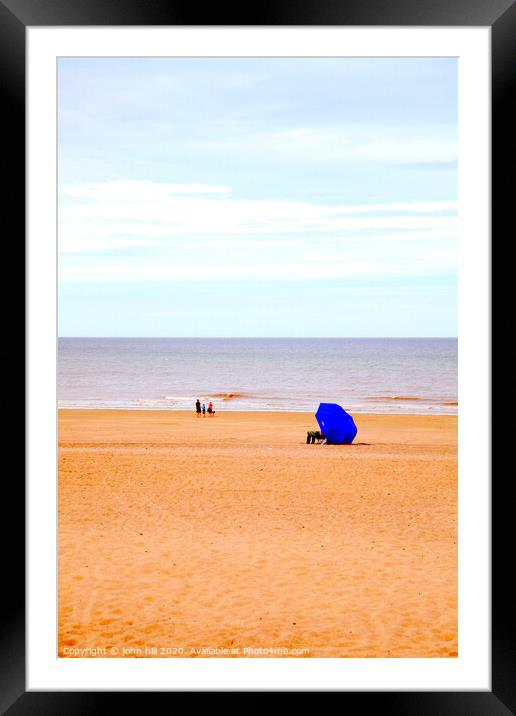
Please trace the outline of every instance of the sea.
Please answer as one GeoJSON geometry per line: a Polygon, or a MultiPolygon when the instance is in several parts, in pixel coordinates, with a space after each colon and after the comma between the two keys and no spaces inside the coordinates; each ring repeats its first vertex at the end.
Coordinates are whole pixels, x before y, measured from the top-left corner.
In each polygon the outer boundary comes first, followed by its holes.
{"type": "Polygon", "coordinates": [[[62,408],[105,409],[193,410],[197,398],[206,403],[212,400],[215,411],[316,411],[320,402],[335,402],[351,412],[366,413],[457,414],[457,338],[69,338],[58,340],[58,406],[62,408]]]}

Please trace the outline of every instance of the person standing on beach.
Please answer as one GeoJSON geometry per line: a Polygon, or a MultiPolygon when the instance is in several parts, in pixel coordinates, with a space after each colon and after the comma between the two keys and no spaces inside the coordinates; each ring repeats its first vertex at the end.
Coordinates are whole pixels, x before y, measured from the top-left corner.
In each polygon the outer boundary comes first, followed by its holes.
{"type": "Polygon", "coordinates": [[[211,401],[210,402],[208,406],[208,413],[211,417],[212,416],[213,410],[213,405],[211,401]]]}
{"type": "Polygon", "coordinates": [[[199,399],[197,399],[195,404],[196,410],[196,416],[199,418],[201,415],[201,404],[199,399]]]}
{"type": "Polygon", "coordinates": [[[202,411],[203,417],[205,417],[206,411],[206,406],[204,402],[202,405],[202,411]]]}

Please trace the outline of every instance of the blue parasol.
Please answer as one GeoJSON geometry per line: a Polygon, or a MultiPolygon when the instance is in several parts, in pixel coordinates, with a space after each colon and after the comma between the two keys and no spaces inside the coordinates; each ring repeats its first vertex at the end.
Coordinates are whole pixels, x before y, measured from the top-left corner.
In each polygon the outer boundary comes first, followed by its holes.
{"type": "Polygon", "coordinates": [[[321,403],[315,415],[322,433],[329,443],[334,444],[351,444],[357,433],[357,428],[353,419],[340,405],[333,403],[321,403]]]}

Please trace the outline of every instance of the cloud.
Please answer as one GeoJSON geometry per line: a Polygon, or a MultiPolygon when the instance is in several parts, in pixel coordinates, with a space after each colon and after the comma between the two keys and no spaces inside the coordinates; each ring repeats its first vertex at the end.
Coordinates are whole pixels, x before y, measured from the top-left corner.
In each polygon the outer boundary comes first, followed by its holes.
{"type": "Polygon", "coordinates": [[[222,147],[225,157],[244,157],[248,161],[262,157],[274,157],[276,161],[283,160],[295,166],[300,165],[317,167],[320,163],[353,162],[363,166],[382,165],[399,165],[454,166],[458,157],[457,130],[456,123],[406,124],[401,122],[390,124],[356,123],[322,124],[304,127],[300,126],[271,130],[239,129],[238,125],[231,128],[230,132],[195,138],[195,144],[188,135],[178,149],[183,154],[199,153],[206,157],[220,156],[222,147]]]}
{"type": "Polygon", "coordinates": [[[299,241],[303,234],[325,236],[350,232],[416,232],[425,238],[425,231],[447,237],[456,231],[456,202],[452,201],[329,206],[306,201],[238,199],[232,196],[229,188],[196,184],[187,185],[119,180],[94,184],[63,186],[59,195],[67,200],[59,209],[59,237],[58,246],[60,254],[97,252],[183,244],[190,246],[194,240],[238,237],[240,242],[253,237],[292,238],[299,241]]]}
{"type": "Polygon", "coordinates": [[[67,283],[130,283],[263,280],[303,281],[373,276],[421,276],[453,270],[456,266],[456,202],[407,202],[331,206],[303,201],[238,199],[228,188],[143,182],[116,181],[61,188],[68,205],[60,207],[58,237],[60,280],[67,283]]]}
{"type": "Polygon", "coordinates": [[[143,202],[153,199],[165,198],[176,195],[191,194],[199,195],[212,194],[224,194],[230,191],[229,187],[199,184],[176,184],[147,181],[124,180],[118,179],[105,182],[95,182],[83,184],[74,184],[61,186],[59,192],[61,197],[69,197],[87,199],[92,199],[98,202],[104,201],[127,202],[143,202]]]}

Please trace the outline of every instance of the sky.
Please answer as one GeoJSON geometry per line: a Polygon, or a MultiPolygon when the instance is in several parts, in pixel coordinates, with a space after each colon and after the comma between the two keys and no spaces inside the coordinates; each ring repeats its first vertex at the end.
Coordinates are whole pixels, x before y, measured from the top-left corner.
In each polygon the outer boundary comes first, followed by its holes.
{"type": "Polygon", "coordinates": [[[59,336],[457,336],[457,60],[444,58],[61,58],[58,63],[58,256],[59,336]]]}

